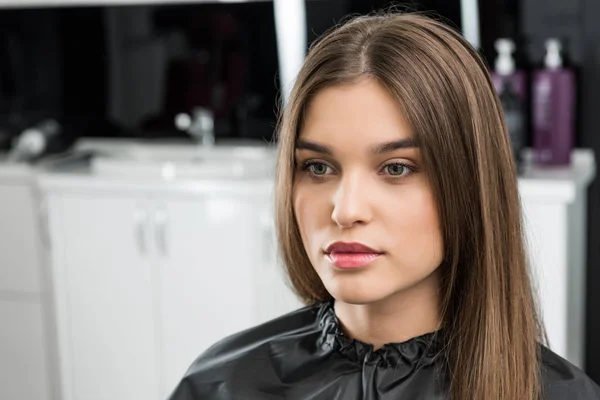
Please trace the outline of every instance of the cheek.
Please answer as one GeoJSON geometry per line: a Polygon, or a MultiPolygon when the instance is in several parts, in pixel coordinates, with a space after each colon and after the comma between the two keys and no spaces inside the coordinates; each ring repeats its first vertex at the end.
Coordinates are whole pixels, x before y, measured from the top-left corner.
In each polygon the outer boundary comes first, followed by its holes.
{"type": "Polygon", "coordinates": [[[310,247],[310,241],[316,237],[318,232],[323,228],[327,221],[326,216],[326,202],[324,193],[311,186],[301,184],[297,184],[294,188],[293,201],[294,212],[304,245],[308,250],[310,247]]]}
{"type": "Polygon", "coordinates": [[[443,256],[442,236],[437,207],[433,194],[427,185],[423,184],[406,190],[402,195],[398,196],[386,206],[386,220],[390,222],[387,227],[394,240],[394,248],[399,250],[396,256],[402,260],[402,264],[409,266],[425,266],[432,267],[440,264],[443,256]]]}

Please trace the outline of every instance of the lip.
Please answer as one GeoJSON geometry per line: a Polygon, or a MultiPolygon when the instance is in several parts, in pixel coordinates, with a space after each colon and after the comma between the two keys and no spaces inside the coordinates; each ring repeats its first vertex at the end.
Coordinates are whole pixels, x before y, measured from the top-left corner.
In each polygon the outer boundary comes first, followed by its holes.
{"type": "Polygon", "coordinates": [[[326,247],[325,251],[326,257],[335,267],[342,269],[355,269],[364,267],[371,263],[380,257],[383,253],[375,250],[361,243],[355,242],[334,242],[326,247]]]}
{"type": "Polygon", "coordinates": [[[369,253],[373,254],[374,253],[379,254],[381,253],[361,243],[357,242],[345,242],[337,241],[339,242],[334,242],[327,246],[324,253],[369,253]]]}

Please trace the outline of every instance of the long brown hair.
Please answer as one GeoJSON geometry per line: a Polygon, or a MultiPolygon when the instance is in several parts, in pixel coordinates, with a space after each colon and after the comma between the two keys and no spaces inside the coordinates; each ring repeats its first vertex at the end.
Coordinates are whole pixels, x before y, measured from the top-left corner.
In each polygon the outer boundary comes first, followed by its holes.
{"type": "Polygon", "coordinates": [[[516,173],[500,102],[492,85],[485,62],[460,34],[439,21],[418,14],[387,14],[358,17],[331,31],[313,45],[298,76],[280,121],[278,136],[279,153],[276,186],[276,223],[281,254],[294,290],[308,304],[331,298],[312,266],[303,246],[293,208],[294,150],[307,106],[317,92],[332,85],[349,84],[366,77],[375,80],[391,93],[413,130],[437,202],[445,248],[441,284],[441,312],[450,381],[450,397],[455,400],[538,400],[541,395],[538,354],[543,331],[535,303],[525,254],[516,173]]]}

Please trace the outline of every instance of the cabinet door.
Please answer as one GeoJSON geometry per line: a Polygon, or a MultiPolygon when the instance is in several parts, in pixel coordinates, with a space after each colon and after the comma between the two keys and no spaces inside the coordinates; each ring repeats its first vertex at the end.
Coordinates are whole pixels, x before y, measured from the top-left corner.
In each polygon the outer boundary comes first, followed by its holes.
{"type": "Polygon", "coordinates": [[[26,184],[2,184],[0,188],[0,291],[27,293],[38,293],[42,291],[40,285],[40,259],[37,246],[38,241],[37,220],[37,212],[31,186],[26,184]]]}
{"type": "Polygon", "coordinates": [[[58,207],[58,218],[51,218],[51,230],[53,237],[53,270],[58,319],[63,398],[67,400],[146,399],[159,399],[155,345],[154,304],[153,288],[154,278],[153,265],[148,255],[150,248],[146,204],[138,199],[103,196],[64,195],[51,202],[50,214],[55,216],[58,207]]]}
{"type": "Polygon", "coordinates": [[[219,197],[168,200],[163,203],[158,202],[154,219],[157,243],[161,259],[159,271],[162,330],[162,373],[164,377],[162,394],[165,398],[172,390],[195,358],[212,344],[228,335],[252,326],[256,323],[255,277],[253,273],[255,263],[261,252],[261,247],[256,245],[256,240],[260,238],[260,228],[257,221],[258,215],[252,205],[232,198],[219,197]]]}
{"type": "Polygon", "coordinates": [[[47,370],[47,356],[43,323],[42,308],[41,303],[30,301],[7,301],[0,299],[0,399],[27,399],[46,400],[51,398],[47,370]]]}

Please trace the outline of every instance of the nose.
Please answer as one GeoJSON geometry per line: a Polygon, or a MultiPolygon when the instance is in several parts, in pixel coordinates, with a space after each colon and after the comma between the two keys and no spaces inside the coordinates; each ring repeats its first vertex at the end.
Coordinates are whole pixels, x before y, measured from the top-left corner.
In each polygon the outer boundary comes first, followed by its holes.
{"type": "Polygon", "coordinates": [[[354,226],[368,223],[371,219],[371,209],[369,205],[369,199],[370,193],[365,184],[365,180],[357,174],[353,176],[347,176],[341,179],[336,191],[334,193],[332,219],[340,228],[349,228],[354,226]]]}

